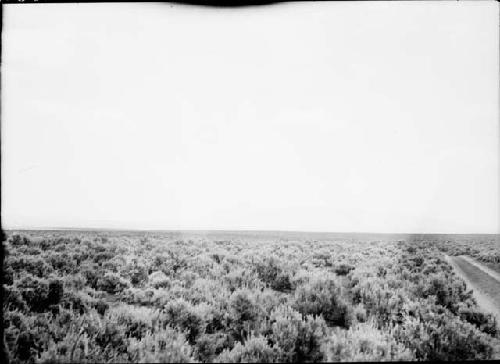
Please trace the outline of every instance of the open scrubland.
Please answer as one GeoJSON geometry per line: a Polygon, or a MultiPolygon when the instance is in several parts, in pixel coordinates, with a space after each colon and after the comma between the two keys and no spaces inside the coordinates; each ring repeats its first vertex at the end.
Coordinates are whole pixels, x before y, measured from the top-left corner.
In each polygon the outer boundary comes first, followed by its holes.
{"type": "Polygon", "coordinates": [[[471,290],[448,263],[444,256],[469,255],[498,271],[499,259],[498,236],[398,236],[333,234],[114,232],[42,231],[10,232],[4,242],[3,285],[4,344],[12,362],[238,362],[343,361],[500,359],[500,333],[494,316],[478,306],[471,290]]]}

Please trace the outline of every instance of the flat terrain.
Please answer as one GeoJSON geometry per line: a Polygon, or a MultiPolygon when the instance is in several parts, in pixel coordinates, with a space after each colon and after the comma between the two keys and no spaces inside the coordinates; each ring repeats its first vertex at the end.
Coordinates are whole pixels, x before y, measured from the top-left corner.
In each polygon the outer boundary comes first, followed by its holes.
{"type": "Polygon", "coordinates": [[[449,257],[452,264],[457,270],[458,274],[465,280],[476,293],[475,295],[479,305],[484,309],[495,314],[500,321],[500,276],[494,272],[485,267],[480,263],[471,259],[472,258],[461,256],[456,256],[454,257],[449,257]]]}
{"type": "Polygon", "coordinates": [[[408,235],[288,232],[230,231],[51,231],[8,231],[4,242],[3,283],[4,338],[11,361],[17,363],[50,362],[308,362],[500,359],[500,332],[492,314],[499,314],[500,280],[496,273],[485,268],[484,263],[498,264],[497,236],[469,235],[408,235]]]}

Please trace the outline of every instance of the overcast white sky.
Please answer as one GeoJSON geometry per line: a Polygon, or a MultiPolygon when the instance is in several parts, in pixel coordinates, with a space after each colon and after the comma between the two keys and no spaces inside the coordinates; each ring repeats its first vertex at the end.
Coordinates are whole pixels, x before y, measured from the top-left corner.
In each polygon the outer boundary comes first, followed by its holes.
{"type": "Polygon", "coordinates": [[[159,4],[90,4],[4,5],[2,84],[2,221],[5,228],[34,227],[91,227],[175,229],[258,229],[323,231],[394,232],[498,233],[499,208],[498,53],[498,3],[493,1],[469,2],[419,2],[293,3],[255,8],[221,9],[159,4]]]}

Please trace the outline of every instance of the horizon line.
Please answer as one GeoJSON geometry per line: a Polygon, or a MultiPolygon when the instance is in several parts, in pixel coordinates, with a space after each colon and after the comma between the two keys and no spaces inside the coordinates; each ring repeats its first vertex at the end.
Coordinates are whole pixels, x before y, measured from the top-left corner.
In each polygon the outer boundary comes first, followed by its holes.
{"type": "Polygon", "coordinates": [[[328,231],[288,230],[276,229],[278,230],[268,229],[201,229],[181,229],[177,228],[167,229],[128,228],[100,227],[29,227],[7,228],[2,227],[2,230],[7,231],[78,231],[101,232],[105,231],[124,232],[257,232],[280,233],[301,233],[324,234],[368,234],[391,235],[500,235],[500,232],[469,232],[465,233],[437,232],[384,232],[362,231],[328,231]]]}

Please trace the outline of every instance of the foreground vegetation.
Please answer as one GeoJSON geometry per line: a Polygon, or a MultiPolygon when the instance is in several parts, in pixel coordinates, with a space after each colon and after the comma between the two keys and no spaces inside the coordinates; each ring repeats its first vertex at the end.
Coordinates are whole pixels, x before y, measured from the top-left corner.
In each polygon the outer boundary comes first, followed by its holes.
{"type": "Polygon", "coordinates": [[[186,237],[155,233],[25,232],[21,235],[11,232],[4,243],[3,286],[4,344],[12,362],[252,362],[404,360],[500,359],[500,334],[493,316],[479,309],[470,290],[445,261],[443,254],[463,254],[466,247],[441,238],[413,237],[402,239],[341,239],[247,236],[243,234],[230,238],[220,235],[186,237]]]}

